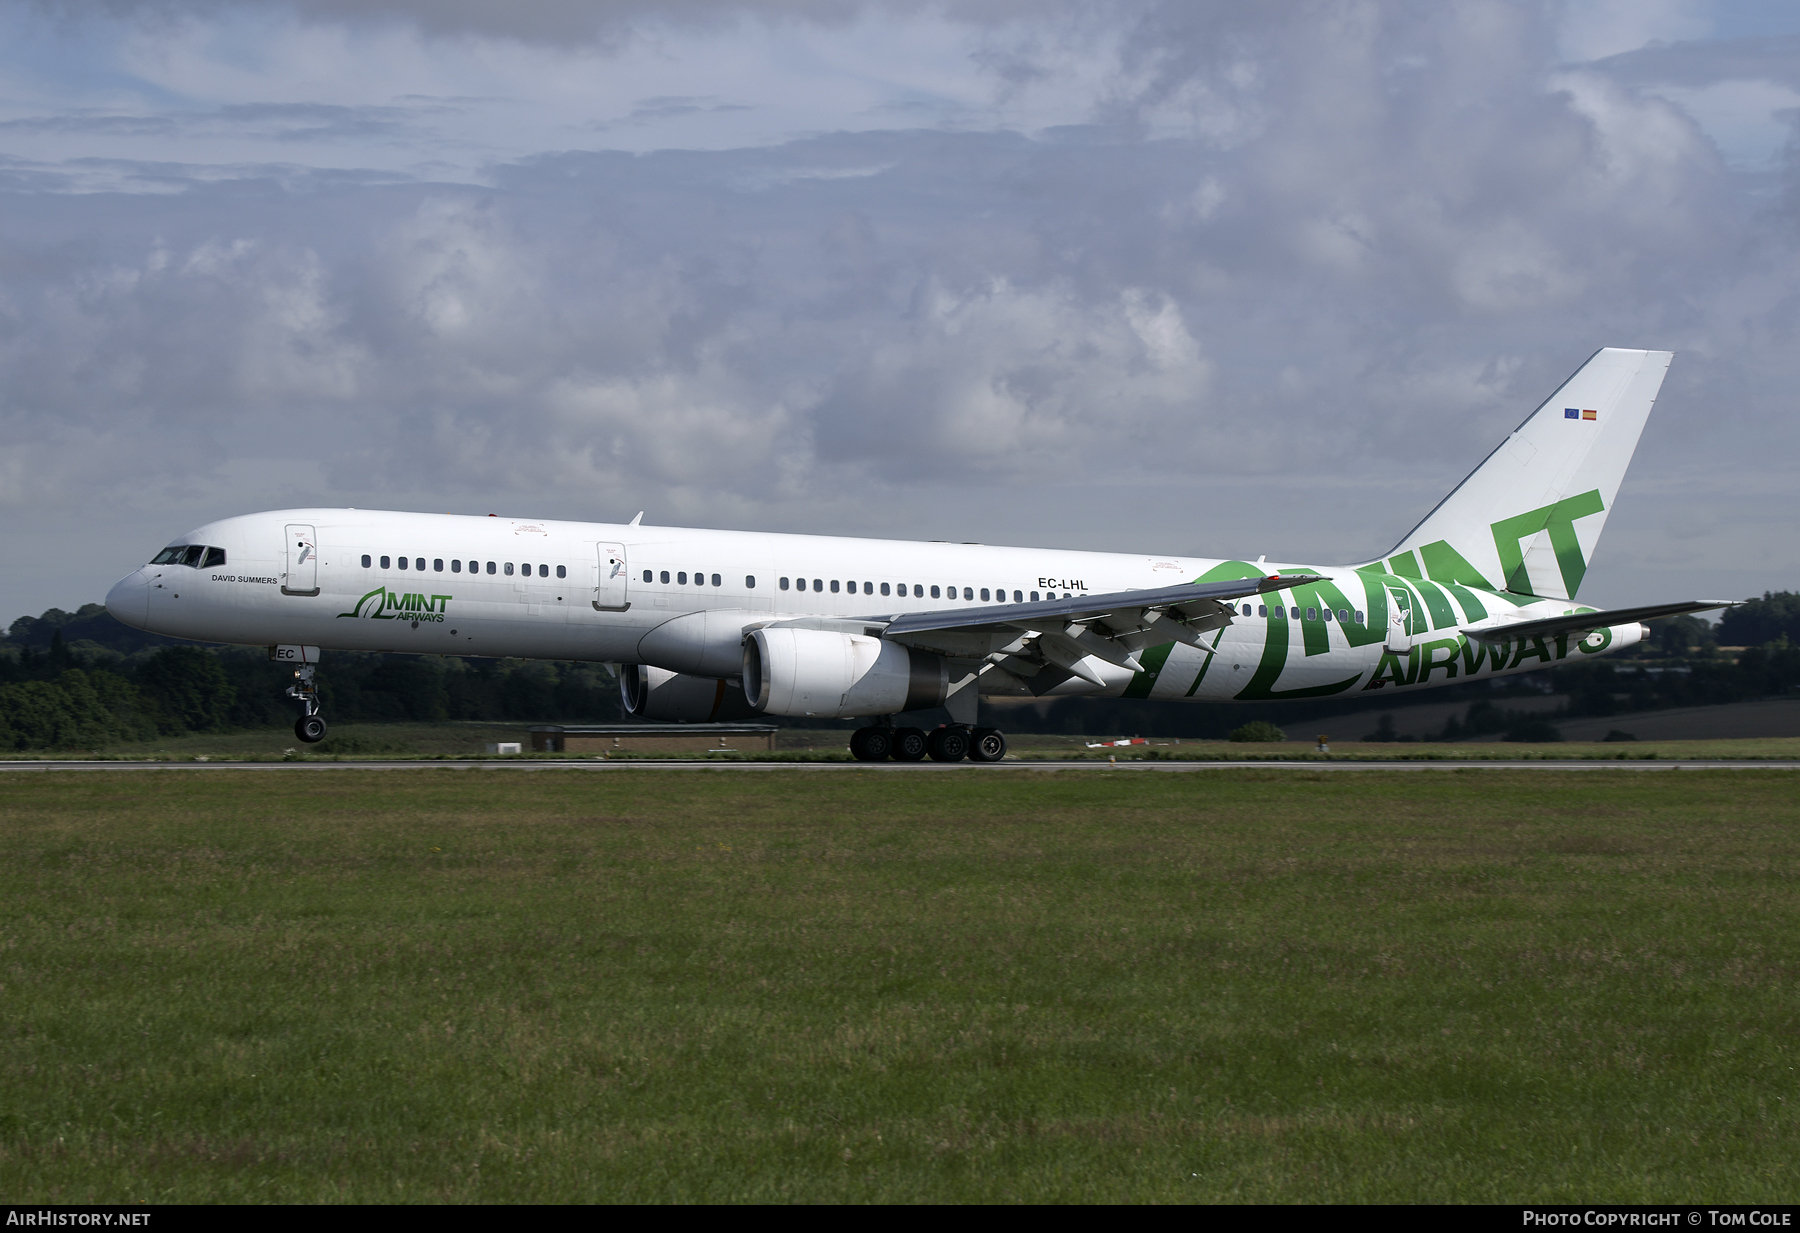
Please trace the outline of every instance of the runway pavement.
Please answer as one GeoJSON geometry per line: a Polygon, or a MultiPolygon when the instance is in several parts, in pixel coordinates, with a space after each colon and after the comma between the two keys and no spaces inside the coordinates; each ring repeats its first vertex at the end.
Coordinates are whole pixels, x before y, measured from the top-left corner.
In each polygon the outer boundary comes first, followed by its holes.
{"type": "Polygon", "coordinates": [[[1345,759],[1292,761],[1045,761],[1009,760],[994,764],[917,762],[904,763],[529,759],[321,761],[138,761],[26,760],[0,761],[0,772],[101,771],[129,772],[172,771],[199,772],[233,770],[288,772],[347,770],[423,770],[507,772],[574,770],[603,773],[631,770],[740,772],[796,771],[814,773],[872,772],[902,774],[941,773],[1003,773],[1014,771],[1111,773],[1116,772],[1184,773],[1223,770],[1332,771],[1400,771],[1507,770],[1550,771],[1798,770],[1800,760],[1655,760],[1651,759],[1394,761],[1345,759]]]}

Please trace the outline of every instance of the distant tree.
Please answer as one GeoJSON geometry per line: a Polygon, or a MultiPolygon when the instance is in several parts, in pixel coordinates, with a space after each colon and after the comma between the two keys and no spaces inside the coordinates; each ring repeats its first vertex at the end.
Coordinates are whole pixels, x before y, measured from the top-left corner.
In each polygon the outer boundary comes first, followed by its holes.
{"type": "Polygon", "coordinates": [[[1393,717],[1391,713],[1383,713],[1378,720],[1377,727],[1374,731],[1364,735],[1362,739],[1366,742],[1383,743],[1390,743],[1398,740],[1393,717]]]}
{"type": "Polygon", "coordinates": [[[1272,723],[1258,720],[1246,724],[1232,731],[1229,735],[1229,740],[1233,742],[1249,743],[1260,742],[1279,742],[1287,739],[1284,731],[1272,723]]]}
{"type": "Polygon", "coordinates": [[[220,731],[229,726],[229,714],[236,695],[216,655],[200,647],[176,646],[158,649],[137,669],[137,687],[156,714],[158,726],[166,735],[185,730],[203,732],[220,731]]]}
{"type": "Polygon", "coordinates": [[[1693,648],[1699,648],[1700,653],[1705,653],[1718,644],[1715,628],[1704,619],[1689,614],[1668,618],[1659,618],[1648,623],[1651,631],[1647,649],[1653,655],[1669,658],[1682,658],[1694,653],[1693,648]]]}
{"type": "Polygon", "coordinates": [[[1761,599],[1752,599],[1739,606],[1727,610],[1720,620],[1717,629],[1718,643],[1728,646],[1760,646],[1786,636],[1790,642],[1800,643],[1800,594],[1789,592],[1765,593],[1761,599]]]}

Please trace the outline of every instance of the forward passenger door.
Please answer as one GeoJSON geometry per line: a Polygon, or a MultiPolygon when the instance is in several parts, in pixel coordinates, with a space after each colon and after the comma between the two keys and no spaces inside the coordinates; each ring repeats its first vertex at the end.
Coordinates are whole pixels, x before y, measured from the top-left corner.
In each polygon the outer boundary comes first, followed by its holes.
{"type": "Polygon", "coordinates": [[[286,526],[285,557],[286,570],[280,589],[282,594],[292,596],[317,596],[320,592],[317,577],[317,551],[314,527],[302,524],[290,524],[286,526]]]}
{"type": "Polygon", "coordinates": [[[598,561],[598,583],[594,590],[593,607],[600,611],[626,611],[631,605],[628,597],[629,575],[625,545],[616,543],[599,543],[597,547],[598,561]]]}

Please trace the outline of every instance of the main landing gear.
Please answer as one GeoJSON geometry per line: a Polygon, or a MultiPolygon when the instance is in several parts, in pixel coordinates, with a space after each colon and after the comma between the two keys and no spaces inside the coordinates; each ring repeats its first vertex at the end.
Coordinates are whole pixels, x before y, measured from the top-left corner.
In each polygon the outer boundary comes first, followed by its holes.
{"type": "Polygon", "coordinates": [[[849,749],[857,761],[872,762],[887,760],[916,762],[928,757],[937,762],[955,762],[965,759],[977,762],[998,762],[1005,756],[1007,745],[1004,735],[996,728],[972,728],[962,725],[940,726],[929,733],[917,728],[895,728],[884,724],[857,729],[851,736],[849,749]]]}
{"type": "Polygon", "coordinates": [[[303,713],[294,726],[295,735],[300,741],[311,744],[323,740],[327,732],[327,724],[319,713],[320,703],[314,681],[315,667],[309,664],[298,667],[294,670],[295,682],[284,691],[286,695],[297,700],[303,708],[303,713]]]}

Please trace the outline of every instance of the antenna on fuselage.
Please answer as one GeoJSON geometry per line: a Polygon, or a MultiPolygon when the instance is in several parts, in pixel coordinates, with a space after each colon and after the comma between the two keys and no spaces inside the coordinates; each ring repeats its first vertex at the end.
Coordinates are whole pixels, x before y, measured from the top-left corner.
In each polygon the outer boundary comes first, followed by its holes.
{"type": "Polygon", "coordinates": [[[644,515],[644,511],[639,511],[630,521],[627,525],[635,527],[639,526],[644,515]]]}

